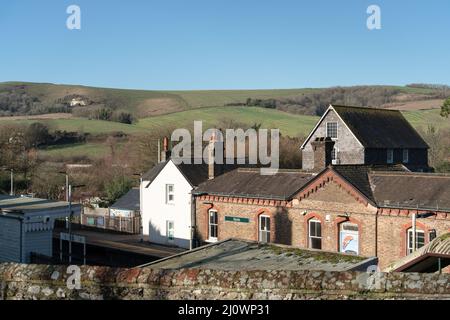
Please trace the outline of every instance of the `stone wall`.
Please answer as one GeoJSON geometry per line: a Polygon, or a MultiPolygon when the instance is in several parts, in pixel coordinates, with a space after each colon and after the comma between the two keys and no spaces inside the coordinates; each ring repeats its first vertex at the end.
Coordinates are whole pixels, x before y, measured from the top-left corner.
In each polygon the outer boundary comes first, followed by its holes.
{"type": "Polygon", "coordinates": [[[67,283],[69,275],[65,266],[0,264],[0,299],[87,299],[91,300],[108,299],[418,299],[450,299],[450,275],[446,274],[381,273],[377,274],[376,281],[372,281],[367,273],[345,272],[301,271],[227,271],[188,269],[175,271],[158,270],[147,268],[137,269],[116,269],[105,267],[81,267],[80,280],[80,289],[69,289],[67,283]]]}

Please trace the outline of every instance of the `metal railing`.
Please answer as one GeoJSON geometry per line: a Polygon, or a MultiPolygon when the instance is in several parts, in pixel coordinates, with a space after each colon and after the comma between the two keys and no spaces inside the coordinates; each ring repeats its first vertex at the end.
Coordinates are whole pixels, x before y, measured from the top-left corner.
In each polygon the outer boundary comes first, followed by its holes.
{"type": "Polygon", "coordinates": [[[141,216],[129,217],[121,217],[93,215],[83,214],[81,216],[81,225],[115,231],[133,234],[140,234],[141,230],[141,216]]]}

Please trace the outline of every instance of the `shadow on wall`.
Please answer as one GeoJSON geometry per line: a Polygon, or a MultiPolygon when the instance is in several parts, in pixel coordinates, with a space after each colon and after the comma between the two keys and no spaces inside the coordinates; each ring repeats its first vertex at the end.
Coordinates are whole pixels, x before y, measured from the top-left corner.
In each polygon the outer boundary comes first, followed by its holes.
{"type": "Polygon", "coordinates": [[[278,207],[274,217],[275,229],[275,233],[274,242],[279,244],[290,245],[292,244],[292,222],[289,216],[286,208],[282,207],[278,207]]]}
{"type": "MultiPolygon", "coordinates": [[[[169,239],[170,238],[166,236],[166,230],[161,230],[161,229],[150,222],[149,223],[149,241],[152,243],[164,245],[169,246],[173,246],[188,249],[190,248],[190,240],[188,239],[178,238],[174,236],[173,237],[169,239]]],[[[176,228],[176,224],[174,227],[176,228]]]]}

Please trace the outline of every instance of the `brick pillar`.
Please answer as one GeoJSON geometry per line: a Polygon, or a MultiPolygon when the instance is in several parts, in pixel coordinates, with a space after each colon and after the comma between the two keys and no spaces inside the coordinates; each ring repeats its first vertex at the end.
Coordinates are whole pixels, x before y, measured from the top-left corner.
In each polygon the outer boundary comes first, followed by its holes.
{"type": "Polygon", "coordinates": [[[332,164],[332,151],[334,147],[335,142],[329,137],[323,138],[325,137],[319,137],[314,140],[311,144],[313,148],[314,158],[314,171],[318,171],[322,170],[331,164],[332,164]]]}

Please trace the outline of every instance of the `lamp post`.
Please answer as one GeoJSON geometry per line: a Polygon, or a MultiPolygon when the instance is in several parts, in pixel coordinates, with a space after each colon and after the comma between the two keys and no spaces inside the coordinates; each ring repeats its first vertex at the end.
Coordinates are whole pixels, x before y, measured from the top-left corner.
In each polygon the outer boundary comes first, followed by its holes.
{"type": "Polygon", "coordinates": [[[143,240],[143,235],[142,217],[141,212],[142,214],[142,184],[143,180],[142,173],[135,173],[133,175],[135,176],[139,176],[139,213],[140,221],[140,225],[141,243],[143,240]]]}
{"type": "Polygon", "coordinates": [[[10,169],[10,195],[13,196],[14,196],[14,170],[12,169],[10,169]]]}
{"type": "Polygon", "coordinates": [[[68,226],[69,240],[69,263],[71,263],[72,259],[72,220],[73,216],[72,207],[72,188],[77,188],[86,186],[84,185],[79,185],[73,186],[69,184],[68,187],[68,192],[69,212],[69,222],[68,226]]]}

